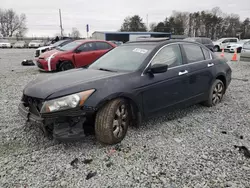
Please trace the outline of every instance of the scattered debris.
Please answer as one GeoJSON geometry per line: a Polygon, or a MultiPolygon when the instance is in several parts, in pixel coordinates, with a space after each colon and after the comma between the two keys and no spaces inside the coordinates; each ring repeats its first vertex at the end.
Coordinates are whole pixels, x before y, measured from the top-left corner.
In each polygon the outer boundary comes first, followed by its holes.
{"type": "Polygon", "coordinates": [[[184,140],[178,138],[174,138],[175,142],[180,143],[184,140]]]}
{"type": "Polygon", "coordinates": [[[21,65],[26,66],[34,66],[35,65],[33,61],[31,60],[23,60],[21,63],[21,65]]]}
{"type": "Polygon", "coordinates": [[[87,174],[86,179],[87,180],[88,180],[97,175],[97,172],[93,172],[91,171],[87,174]]]}
{"type": "Polygon", "coordinates": [[[109,155],[111,155],[115,153],[117,151],[115,149],[111,149],[108,154],[109,155]]]}
{"type": "Polygon", "coordinates": [[[223,134],[227,134],[227,132],[225,131],[220,132],[223,134]]]}
{"type": "Polygon", "coordinates": [[[76,164],[80,161],[78,160],[80,159],[76,158],[72,161],[71,161],[70,165],[74,167],[76,167],[76,164]]]}
{"type": "Polygon", "coordinates": [[[108,168],[112,166],[114,164],[112,162],[108,162],[106,165],[107,168],[108,166],[108,168]]]}
{"type": "Polygon", "coordinates": [[[246,158],[250,158],[250,151],[248,150],[249,149],[244,146],[238,146],[234,145],[235,148],[238,148],[240,153],[243,153],[246,158]]]}
{"type": "Polygon", "coordinates": [[[121,146],[122,148],[121,144],[117,144],[115,147],[116,152],[117,151],[121,151],[121,146]]]}
{"type": "Polygon", "coordinates": [[[83,163],[85,164],[89,164],[94,160],[92,159],[84,159],[83,163]]]}
{"type": "Polygon", "coordinates": [[[240,139],[244,139],[244,137],[242,136],[240,136],[240,139]]]}

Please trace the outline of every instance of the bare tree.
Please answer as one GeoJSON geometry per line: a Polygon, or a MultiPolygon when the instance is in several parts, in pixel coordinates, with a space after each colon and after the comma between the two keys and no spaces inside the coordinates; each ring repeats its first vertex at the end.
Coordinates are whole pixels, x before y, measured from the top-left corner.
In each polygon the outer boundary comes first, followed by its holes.
{"type": "Polygon", "coordinates": [[[71,37],[75,38],[79,38],[81,35],[78,29],[76,28],[72,28],[71,37]]]}
{"type": "Polygon", "coordinates": [[[12,9],[8,9],[6,10],[0,10],[0,31],[3,36],[6,37],[18,36],[23,37],[27,31],[26,22],[26,15],[24,14],[19,15],[12,9]]]}

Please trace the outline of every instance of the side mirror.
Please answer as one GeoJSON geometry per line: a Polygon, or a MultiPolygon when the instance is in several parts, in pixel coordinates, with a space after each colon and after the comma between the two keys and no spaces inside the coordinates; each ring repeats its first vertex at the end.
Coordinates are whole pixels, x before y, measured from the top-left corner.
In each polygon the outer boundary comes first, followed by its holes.
{"type": "Polygon", "coordinates": [[[155,64],[151,66],[149,70],[150,72],[154,74],[163,73],[167,71],[168,69],[168,65],[166,64],[155,64]]]}
{"type": "Polygon", "coordinates": [[[81,52],[78,48],[77,50],[76,48],[75,53],[80,53],[81,52]]]}

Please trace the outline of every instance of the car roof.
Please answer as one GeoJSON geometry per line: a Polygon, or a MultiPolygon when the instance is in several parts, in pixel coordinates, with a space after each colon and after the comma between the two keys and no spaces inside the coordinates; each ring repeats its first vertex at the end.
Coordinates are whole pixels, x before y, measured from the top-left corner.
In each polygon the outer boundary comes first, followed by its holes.
{"type": "Polygon", "coordinates": [[[156,47],[159,46],[161,46],[174,43],[187,43],[196,44],[200,45],[201,44],[196,42],[190,41],[179,40],[177,39],[178,40],[174,39],[175,40],[169,39],[171,40],[166,40],[152,41],[148,40],[147,42],[147,40],[141,41],[134,41],[128,42],[124,44],[123,45],[123,46],[128,45],[152,45],[156,47]]]}
{"type": "Polygon", "coordinates": [[[78,40],[74,40],[77,41],[84,43],[87,42],[107,42],[109,41],[102,40],[88,39],[80,39],[78,40]]]}

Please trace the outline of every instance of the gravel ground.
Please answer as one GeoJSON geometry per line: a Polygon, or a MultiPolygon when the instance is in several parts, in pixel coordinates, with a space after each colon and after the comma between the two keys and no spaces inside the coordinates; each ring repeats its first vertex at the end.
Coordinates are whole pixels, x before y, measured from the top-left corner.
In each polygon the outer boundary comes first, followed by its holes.
{"type": "MultiPolygon", "coordinates": [[[[49,76],[45,73],[41,73],[34,67],[22,67],[20,64],[22,60],[32,58],[35,50],[6,50],[0,49],[0,170],[0,187],[96,187],[141,187],[145,188],[149,187],[184,188],[190,187],[201,188],[212,187],[216,188],[225,187],[239,188],[250,187],[250,159],[244,151],[245,148],[237,149],[234,145],[250,148],[250,129],[249,125],[250,109],[250,89],[249,85],[250,73],[250,62],[229,63],[233,70],[233,79],[222,103],[215,107],[209,108],[197,105],[149,120],[140,128],[130,128],[127,136],[123,142],[116,146],[103,146],[96,142],[94,136],[86,137],[82,142],[72,143],[58,143],[43,137],[42,133],[36,126],[28,125],[22,120],[18,114],[17,106],[20,100],[24,86],[39,75],[49,76]]],[[[230,59],[231,54],[225,54],[230,59]]]]}

